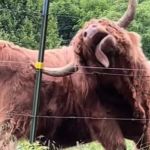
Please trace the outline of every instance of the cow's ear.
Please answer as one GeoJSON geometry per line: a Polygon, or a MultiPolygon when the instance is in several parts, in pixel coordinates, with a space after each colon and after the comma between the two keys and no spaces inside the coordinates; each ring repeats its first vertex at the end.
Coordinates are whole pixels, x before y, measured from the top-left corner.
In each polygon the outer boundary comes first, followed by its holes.
{"type": "Polygon", "coordinates": [[[128,34],[130,38],[130,39],[133,44],[139,46],[140,48],[142,44],[141,43],[141,37],[138,33],[132,32],[128,32],[128,34]]]}

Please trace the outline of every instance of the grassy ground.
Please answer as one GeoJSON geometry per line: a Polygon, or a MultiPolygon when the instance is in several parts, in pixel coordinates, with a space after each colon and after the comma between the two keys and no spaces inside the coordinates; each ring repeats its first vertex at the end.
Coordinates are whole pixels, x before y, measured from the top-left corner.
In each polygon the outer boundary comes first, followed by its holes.
{"type": "MultiPolygon", "coordinates": [[[[77,144],[77,146],[75,147],[73,147],[65,149],[63,150],[104,150],[101,145],[95,142],[92,142],[92,143],[80,145],[81,144],[77,144]]],[[[47,149],[49,148],[39,146],[39,145],[38,143],[34,143],[33,145],[30,144],[26,141],[23,141],[19,142],[19,143],[17,147],[17,150],[52,150],[52,147],[51,149],[47,149]]],[[[132,141],[126,140],[127,148],[127,150],[133,150],[135,149],[135,145],[132,141]]],[[[59,149],[55,149],[53,150],[57,150],[59,149]]]]}

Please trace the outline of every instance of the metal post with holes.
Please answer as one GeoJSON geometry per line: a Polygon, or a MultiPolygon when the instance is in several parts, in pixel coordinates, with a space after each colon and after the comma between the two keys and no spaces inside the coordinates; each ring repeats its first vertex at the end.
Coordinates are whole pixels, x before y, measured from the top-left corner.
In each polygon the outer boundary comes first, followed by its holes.
{"type": "Polygon", "coordinates": [[[32,110],[32,114],[30,130],[30,138],[29,136],[30,143],[33,143],[35,141],[36,135],[36,131],[38,118],[37,117],[39,109],[40,99],[40,89],[42,76],[42,72],[44,57],[45,44],[46,40],[46,36],[48,20],[49,4],[50,1],[48,0],[44,0],[43,4],[42,17],[41,35],[40,40],[40,46],[38,58],[38,61],[35,66],[36,68],[36,77],[34,90],[33,103],[32,110]]]}

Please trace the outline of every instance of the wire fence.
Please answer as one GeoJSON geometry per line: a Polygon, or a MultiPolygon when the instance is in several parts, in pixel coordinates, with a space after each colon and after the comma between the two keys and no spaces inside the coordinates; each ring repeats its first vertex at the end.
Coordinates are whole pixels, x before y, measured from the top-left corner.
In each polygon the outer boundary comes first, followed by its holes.
{"type": "MultiPolygon", "coordinates": [[[[148,71],[144,69],[139,69],[123,68],[110,68],[98,67],[94,66],[96,67],[86,66],[77,66],[79,67],[79,71],[73,74],[83,74],[83,72],[80,72],[80,69],[87,69],[88,71],[89,72],[84,72],[84,74],[100,75],[113,76],[120,76],[131,77],[134,75],[123,74],[125,73],[119,74],[109,73],[102,72],[105,71],[105,70],[114,71],[119,71],[117,70],[126,71],[134,71],[132,72],[139,71],[139,72],[148,71]],[[100,70],[101,72],[96,71],[92,72],[93,68],[94,70],[96,69],[100,70]]],[[[98,117],[82,116],[57,116],[53,115],[55,116],[47,115],[49,116],[45,115],[38,115],[37,118],[46,118],[55,119],[53,118],[60,119],[83,119],[100,120],[112,120],[133,121],[146,120],[150,120],[150,119],[131,118],[117,118],[113,117],[115,118],[109,117],[98,117]]],[[[0,61],[0,67],[3,66],[8,66],[8,64],[20,64],[27,65],[27,64],[23,62],[11,61],[0,61]]],[[[0,115],[5,115],[18,116],[31,117],[35,117],[30,114],[26,114],[18,113],[20,114],[14,113],[0,113],[0,115]]],[[[150,76],[141,75],[137,75],[138,78],[140,76],[149,78],[150,76]]],[[[143,94],[150,95],[150,93],[147,93],[143,91],[143,94]]],[[[18,67],[19,69],[19,66],[18,67]]]]}
{"type": "MultiPolygon", "coordinates": [[[[150,119],[146,119],[134,118],[122,118],[116,117],[118,118],[112,117],[98,117],[82,116],[64,116],[48,115],[37,115],[36,117],[39,118],[55,119],[82,119],[97,120],[109,120],[124,121],[149,121],[150,119]]],[[[0,113],[0,115],[16,116],[17,116],[27,117],[32,118],[36,116],[30,115],[32,114],[18,113],[0,113]]],[[[9,119],[8,117],[7,119],[9,119]]],[[[10,118],[11,120],[11,117],[10,118]]]]}
{"type": "MultiPolygon", "coordinates": [[[[113,68],[110,67],[108,68],[96,66],[92,67],[94,66],[88,66],[76,65],[77,68],[79,68],[79,71],[75,73],[78,74],[91,74],[96,75],[94,74],[101,75],[116,76],[121,76],[132,77],[136,75],[132,75],[129,73],[136,72],[147,72],[147,69],[146,69],[139,68],[141,69],[134,68],[115,68],[111,67],[113,68]],[[85,69],[88,71],[84,72],[80,72],[81,69],[85,69]],[[121,73],[114,73],[114,71],[124,71],[121,73]],[[112,73],[110,72],[104,72],[107,71],[113,71],[112,73]],[[129,72],[123,72],[125,71],[131,71],[129,72]],[[102,72],[99,72],[100,71],[102,72]]],[[[10,64],[22,64],[26,65],[28,64],[24,62],[10,61],[0,61],[1,65],[0,63],[0,66],[8,66],[10,64]]],[[[138,75],[137,73],[136,77],[150,77],[149,75],[138,75]]],[[[68,71],[68,73],[73,73],[75,72],[68,71]]],[[[33,65],[35,64],[30,64],[33,65]]],[[[55,67],[58,68],[60,67],[55,67]]],[[[34,66],[33,67],[34,69],[34,66]]]]}
{"type": "MultiPolygon", "coordinates": [[[[86,73],[85,71],[84,74],[96,75],[101,76],[116,76],[131,77],[136,76],[131,74],[133,72],[138,72],[139,74],[136,75],[138,81],[138,77],[148,78],[146,79],[149,80],[150,75],[141,75],[140,76],[140,72],[144,72],[147,71],[147,70],[143,68],[139,69],[129,68],[110,68],[112,67],[107,68],[96,66],[98,67],[86,66],[77,66],[79,69],[79,71],[74,74],[82,74],[84,73],[80,70],[82,69],[86,69],[86,73]],[[115,72],[116,70],[116,74],[115,72]],[[119,72],[121,73],[118,73],[119,72]]],[[[133,118],[117,117],[100,117],[82,116],[74,116],[70,115],[66,116],[52,115],[38,115],[35,117],[39,118],[56,119],[80,119],[99,120],[108,120],[127,121],[149,121],[150,119],[133,118]]],[[[6,9],[1,8],[0,11],[1,12],[18,13],[26,13],[26,15],[31,17],[30,19],[35,18],[33,17],[37,15],[40,16],[42,16],[41,11],[35,11],[33,12],[21,10],[21,11],[16,10],[10,11],[12,10],[4,8],[6,9]]],[[[34,116],[30,114],[24,113],[1,113],[0,111],[0,115],[6,115],[11,118],[12,116],[16,116],[33,118],[34,116]]],[[[12,64],[21,64],[25,65],[27,64],[23,62],[11,61],[0,61],[0,67],[2,66],[6,66],[11,63],[12,64]]],[[[79,17],[78,16],[74,16],[67,14],[64,15],[60,14],[56,14],[57,16],[62,17],[79,19],[79,17]]],[[[67,28],[67,27],[61,30],[65,30],[63,31],[70,29],[70,27],[67,28]]],[[[150,93],[146,93],[144,90],[143,93],[144,94],[150,95],[150,93]]],[[[34,19],[33,19],[33,23],[37,23],[34,19]]],[[[13,32],[16,32],[16,28],[15,31],[11,31],[13,35],[13,32]]],[[[71,39],[67,39],[68,41],[71,39]]],[[[72,73],[74,72],[70,72],[68,73],[72,73]]],[[[51,13],[48,14],[51,15],[51,13]]],[[[18,31],[21,32],[21,30],[18,31]]],[[[139,141],[141,140],[140,138],[139,141]]],[[[27,41],[26,43],[28,43],[27,41]]]]}
{"type": "MultiPolygon", "coordinates": [[[[148,120],[150,120],[150,119],[131,118],[119,118],[113,117],[115,118],[109,117],[98,117],[82,116],[57,116],[53,115],[55,116],[47,115],[49,116],[45,115],[38,115],[37,118],[48,118],[55,119],[53,118],[60,119],[83,119],[100,120],[114,120],[131,121],[148,120]]],[[[123,68],[109,68],[99,67],[83,66],[79,66],[79,69],[84,69],[82,68],[90,69],[90,71],[92,71],[92,69],[97,69],[102,71],[103,70],[108,70],[115,71],[113,70],[118,71],[118,70],[125,71],[147,71],[144,69],[139,69],[123,68]]],[[[86,74],[100,75],[117,76],[121,76],[132,77],[132,75],[124,74],[123,73],[121,74],[108,73],[95,71],[94,72],[84,72],[85,75],[86,74]]],[[[23,62],[11,61],[0,61],[0,67],[2,66],[6,66],[11,63],[12,64],[20,64],[27,65],[27,64],[23,62]]],[[[0,115],[5,115],[18,116],[31,117],[35,117],[30,114],[26,114],[18,113],[20,114],[14,113],[4,113],[4,114],[0,112],[0,115]]],[[[83,74],[83,72],[78,71],[78,72],[74,73],[77,74],[83,74]]],[[[143,91],[143,94],[150,95],[150,93],[147,93],[143,91]]],[[[150,76],[148,76],[142,75],[142,77],[150,77],[150,76]]],[[[137,75],[137,77],[140,76],[140,75],[137,75]]]]}

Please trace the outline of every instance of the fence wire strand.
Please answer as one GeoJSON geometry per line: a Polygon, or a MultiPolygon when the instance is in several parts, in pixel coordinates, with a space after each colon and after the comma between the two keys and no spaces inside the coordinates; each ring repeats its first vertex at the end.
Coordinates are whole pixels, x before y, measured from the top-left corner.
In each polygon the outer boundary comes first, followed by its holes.
{"type": "MultiPolygon", "coordinates": [[[[47,115],[49,116],[45,115],[38,115],[37,118],[46,118],[55,119],[53,118],[58,119],[83,119],[100,120],[112,120],[129,121],[135,121],[146,120],[150,120],[150,119],[146,119],[134,118],[117,118],[99,117],[82,116],[55,116],[47,115]]],[[[123,70],[132,71],[143,71],[146,69],[139,69],[123,68],[109,68],[97,67],[83,66],[79,66],[79,68],[93,69],[97,69],[104,70],[102,69],[111,70],[118,70],[125,71],[123,70]]],[[[4,63],[5,64],[0,64],[0,66],[7,66],[7,63],[11,63],[22,64],[26,65],[27,64],[23,62],[11,61],[0,61],[0,63],[4,63]]],[[[5,113],[7,115],[16,116],[33,117],[35,117],[29,114],[24,114],[18,113],[20,114],[14,113],[7,113],[7,114],[5,113]]],[[[95,74],[106,75],[115,75],[119,76],[121,75],[126,76],[123,74],[116,74],[108,73],[98,72],[94,72],[92,73],[86,73],[89,74],[93,74],[97,73],[95,74]]],[[[143,94],[145,94],[150,95],[150,93],[147,93],[143,92],[143,94]]],[[[84,73],[82,72],[76,72],[82,74],[84,73]]],[[[4,114],[4,113],[0,113],[0,115],[4,114]]],[[[150,76],[143,76],[146,77],[150,77],[150,76]]],[[[130,75],[125,75],[128,76],[130,77],[130,75]]]]}
{"type": "MultiPolygon", "coordinates": [[[[85,71],[84,74],[98,75],[117,76],[123,76],[130,77],[134,76],[126,73],[116,73],[104,72],[107,71],[136,71],[141,72],[146,71],[145,69],[123,68],[108,68],[93,66],[95,67],[89,66],[78,66],[79,68],[80,69],[86,69],[86,73],[85,71]],[[103,72],[98,72],[100,70],[103,72]],[[95,71],[92,71],[93,70],[95,71]],[[90,72],[91,71],[93,72],[90,72]]],[[[61,116],[40,115],[36,116],[39,118],[62,119],[83,119],[100,120],[112,120],[129,121],[135,121],[146,120],[150,120],[150,119],[126,118],[114,118],[102,117],[104,118],[99,117],[81,116],[61,116]]],[[[16,10],[12,11],[6,8],[2,8],[1,7],[0,12],[7,11],[15,13],[20,13],[24,12],[28,13],[26,15],[32,16],[37,15],[41,16],[42,15],[41,11],[35,11],[31,13],[32,12],[22,10],[20,11],[16,10]]],[[[5,66],[9,65],[6,63],[20,64],[24,64],[24,65],[28,64],[24,62],[10,61],[0,61],[0,66],[5,66]]],[[[25,114],[18,113],[20,114],[14,113],[5,113],[6,116],[7,115],[14,116],[31,117],[36,117],[29,114],[25,114]]],[[[80,18],[77,16],[72,16],[68,14],[63,15],[61,14],[56,14],[58,18],[59,17],[63,17],[76,18],[80,18]]],[[[142,76],[143,77],[150,77],[150,76],[146,75],[135,75],[138,77],[142,76]]],[[[79,71],[75,73],[78,74],[83,74],[83,72],[80,72],[80,70],[79,71]]],[[[150,93],[144,93],[142,94],[146,94],[150,95],[150,93]]],[[[3,115],[4,113],[0,113],[0,115],[3,115]]],[[[70,73],[74,73],[72,72],[67,72],[70,73]]]]}
{"type": "MultiPolygon", "coordinates": [[[[106,70],[121,71],[147,71],[147,70],[143,68],[144,69],[140,68],[142,69],[132,68],[117,68],[111,67],[107,68],[98,66],[90,66],[76,65],[78,68],[83,69],[94,69],[95,70],[96,69],[103,70],[107,71],[106,70]]],[[[28,64],[25,62],[11,61],[7,61],[3,60],[1,61],[0,62],[1,63],[6,63],[5,65],[7,66],[7,63],[12,63],[21,64],[28,64]]],[[[59,68],[58,66],[57,68],[59,68]]],[[[1,64],[0,65],[1,67],[1,64]]]]}
{"type": "MultiPolygon", "coordinates": [[[[127,73],[129,72],[117,73],[104,72],[109,70],[113,71],[132,71],[136,72],[134,71],[142,72],[147,70],[145,69],[136,69],[132,68],[134,69],[128,68],[110,68],[98,67],[94,66],[96,67],[88,66],[76,65],[79,69],[79,71],[74,74],[84,74],[99,75],[115,76],[120,76],[131,77],[135,76],[135,75],[129,74],[127,73]],[[85,72],[81,72],[80,69],[86,69],[86,71],[85,72]],[[99,70],[101,71],[103,72],[99,72],[99,70]]],[[[11,61],[0,61],[0,63],[3,63],[1,64],[0,65],[1,66],[7,66],[11,63],[16,64],[22,64],[26,65],[28,63],[23,62],[11,61]]],[[[150,77],[150,75],[136,75],[136,76],[137,77],[150,77]]],[[[73,73],[75,72],[68,71],[68,73],[73,73]]],[[[58,66],[57,68],[59,68],[58,66]]],[[[130,72],[131,73],[133,72],[130,72]]]]}
{"type": "MultiPolygon", "coordinates": [[[[82,116],[60,116],[56,115],[58,116],[54,115],[37,115],[36,117],[39,118],[55,119],[83,119],[98,120],[111,120],[126,121],[149,121],[150,119],[132,118],[122,118],[116,117],[118,118],[112,117],[98,117],[82,116]]],[[[34,116],[30,114],[20,113],[0,113],[0,115],[8,115],[8,116],[11,120],[11,116],[17,116],[28,117],[32,118],[36,116],[34,116]]]]}
{"type": "MultiPolygon", "coordinates": [[[[132,68],[134,69],[128,68],[109,68],[99,67],[83,66],[78,66],[77,64],[77,66],[79,69],[76,73],[69,71],[68,72],[68,73],[77,74],[84,74],[95,75],[99,75],[114,76],[118,76],[131,77],[135,77],[135,75],[130,74],[127,72],[120,73],[104,72],[105,71],[109,70],[110,72],[110,70],[113,71],[132,71],[136,72],[134,71],[142,72],[147,70],[145,69],[136,69],[132,68]],[[85,73],[84,71],[83,73],[80,69],[86,69],[85,73]],[[103,72],[99,72],[98,70],[102,71],[100,70],[104,71],[103,72]]],[[[21,64],[27,65],[25,64],[28,64],[24,62],[10,61],[0,61],[0,63],[3,63],[1,64],[0,65],[1,66],[8,66],[8,63],[21,64]]],[[[145,77],[149,78],[150,76],[150,75],[143,75],[137,74],[136,77],[145,77]]],[[[133,72],[129,72],[131,73],[133,72]]]]}

